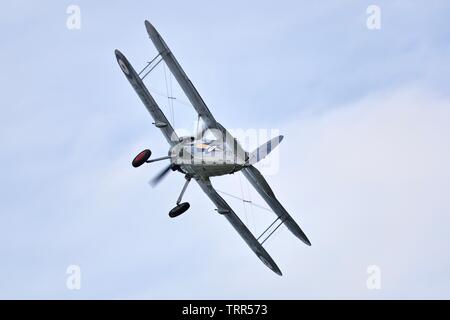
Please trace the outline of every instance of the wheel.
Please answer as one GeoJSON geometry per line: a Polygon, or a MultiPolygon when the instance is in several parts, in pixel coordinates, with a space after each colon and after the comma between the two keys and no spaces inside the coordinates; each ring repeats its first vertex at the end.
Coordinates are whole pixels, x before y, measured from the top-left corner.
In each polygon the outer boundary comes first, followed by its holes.
{"type": "Polygon", "coordinates": [[[180,215],[189,209],[190,205],[188,202],[184,202],[179,204],[175,207],[169,212],[169,217],[174,218],[180,215]]]}
{"type": "Polygon", "coordinates": [[[140,166],[146,162],[150,157],[151,155],[151,151],[148,149],[146,149],[142,151],[133,159],[132,164],[132,166],[136,168],[140,166]]]}

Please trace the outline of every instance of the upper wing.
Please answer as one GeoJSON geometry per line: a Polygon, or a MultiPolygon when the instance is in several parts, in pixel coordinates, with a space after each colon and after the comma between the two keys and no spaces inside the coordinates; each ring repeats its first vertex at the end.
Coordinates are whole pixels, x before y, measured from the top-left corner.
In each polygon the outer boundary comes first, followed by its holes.
{"type": "Polygon", "coordinates": [[[196,111],[205,124],[207,129],[216,130],[211,132],[214,134],[219,133],[221,134],[215,138],[222,139],[229,148],[234,151],[240,163],[244,163],[248,159],[248,155],[230,133],[218,122],[215,119],[198,92],[183,70],[173,54],[161,36],[151,23],[145,20],[145,25],[149,36],[161,56],[174,76],[196,111]]]}
{"type": "Polygon", "coordinates": [[[171,146],[172,146],[179,142],[179,139],[169,122],[146,87],[141,79],[134,69],[123,54],[120,51],[116,50],[115,51],[116,58],[122,70],[133,87],[139,96],[149,112],[153,118],[155,122],[154,123],[156,127],[160,128],[166,139],[171,146]]]}
{"type": "Polygon", "coordinates": [[[257,191],[264,199],[270,207],[284,223],[292,233],[296,236],[306,244],[311,245],[310,241],[292,217],[288,213],[278,200],[267,182],[260,172],[254,166],[250,166],[242,169],[243,173],[257,191]]]}
{"type": "Polygon", "coordinates": [[[234,212],[231,208],[225,201],[217,192],[213,187],[210,180],[197,180],[198,183],[203,190],[217,207],[218,212],[225,216],[226,218],[254,252],[266,266],[279,275],[282,275],[281,271],[273,260],[267,252],[254,236],[245,225],[234,212]]]}
{"type": "Polygon", "coordinates": [[[145,25],[150,38],[170,70],[193,106],[206,125],[208,129],[219,129],[219,128],[215,119],[199,94],[181,67],[169,48],[155,28],[147,21],[145,21],[145,25]]]}

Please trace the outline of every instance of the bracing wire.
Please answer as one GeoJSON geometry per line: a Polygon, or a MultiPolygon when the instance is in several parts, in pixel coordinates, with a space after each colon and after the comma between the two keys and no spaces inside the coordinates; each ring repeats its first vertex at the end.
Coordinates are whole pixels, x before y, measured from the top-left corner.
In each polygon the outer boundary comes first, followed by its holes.
{"type": "Polygon", "coordinates": [[[168,84],[166,68],[165,63],[163,68],[164,72],[164,76],[166,88],[167,97],[168,103],[168,107],[170,111],[172,123],[173,128],[174,126],[174,111],[172,107],[171,106],[171,98],[169,94],[169,88],[168,84]]]}
{"type": "MultiPolygon", "coordinates": [[[[254,206],[267,211],[269,212],[273,212],[272,210],[268,208],[258,204],[254,203],[250,200],[246,200],[245,198],[241,198],[221,190],[216,189],[217,192],[230,197],[244,202],[244,207],[245,208],[245,203],[249,203],[250,207],[254,206]]],[[[279,217],[274,221],[273,221],[271,225],[258,237],[258,240],[272,228],[274,224],[278,221],[282,222],[274,228],[267,237],[263,240],[261,244],[263,244],[268,238],[272,237],[276,230],[283,227],[284,221],[281,217],[279,217]]],[[[249,223],[246,212],[244,208],[246,222],[247,223],[249,223]]],[[[252,225],[253,229],[255,227],[253,219],[252,225]]]]}
{"type": "MultiPolygon", "coordinates": [[[[163,97],[165,98],[169,98],[169,96],[162,92],[158,90],[153,88],[153,87],[147,85],[147,87],[150,92],[163,97]]],[[[170,100],[177,102],[186,106],[192,107],[190,106],[192,105],[188,102],[184,100],[180,99],[176,97],[171,97],[172,99],[170,100]]]]}
{"type": "MultiPolygon", "coordinates": [[[[246,202],[244,201],[242,201],[244,210],[245,219],[247,224],[249,223],[248,219],[247,212],[246,202]]],[[[240,174],[238,177],[240,186],[241,194],[242,198],[244,198],[244,194],[242,184],[242,180],[240,174]]]]}
{"type": "MultiPolygon", "coordinates": [[[[165,93],[147,85],[147,89],[152,93],[162,97],[167,98],[168,110],[169,108],[171,123],[175,129],[175,109],[174,104],[177,103],[185,106],[192,107],[192,104],[189,102],[173,95],[173,87],[172,74],[173,73],[169,72],[169,76],[167,76],[166,65],[164,62],[163,65],[164,77],[166,89],[166,93],[165,93]]],[[[149,64],[145,67],[147,68],[149,64]]]]}
{"type": "Polygon", "coordinates": [[[226,192],[216,189],[216,191],[220,193],[235,199],[240,200],[244,202],[248,203],[251,205],[267,211],[269,212],[273,212],[272,210],[268,208],[258,204],[252,202],[252,201],[244,199],[226,192]]]}
{"type": "MultiPolygon", "coordinates": [[[[172,81],[172,74],[173,73],[169,72],[169,80],[170,96],[170,102],[173,115],[174,115],[174,106],[173,102],[174,98],[173,96],[172,81]]],[[[173,127],[175,127],[175,117],[173,117],[173,127]]]]}
{"type": "MultiPolygon", "coordinates": [[[[250,203],[252,203],[251,191],[249,186],[249,182],[246,180],[245,179],[246,183],[245,183],[247,187],[247,192],[250,203]]],[[[253,206],[250,206],[250,214],[253,226],[254,225],[255,225],[254,217],[253,206]]]]}
{"type": "MultiPolygon", "coordinates": [[[[191,103],[178,97],[173,96],[172,75],[171,71],[169,74],[171,76],[169,77],[170,91],[170,96],[169,94],[166,75],[166,67],[165,63],[163,63],[165,79],[166,81],[166,92],[168,93],[164,93],[148,85],[146,85],[148,90],[152,93],[166,98],[171,100],[171,105],[173,109],[173,105],[174,101],[186,106],[192,107],[191,103]]],[[[145,70],[153,61],[152,59],[152,61],[148,63],[146,67],[141,72],[145,70]]]]}

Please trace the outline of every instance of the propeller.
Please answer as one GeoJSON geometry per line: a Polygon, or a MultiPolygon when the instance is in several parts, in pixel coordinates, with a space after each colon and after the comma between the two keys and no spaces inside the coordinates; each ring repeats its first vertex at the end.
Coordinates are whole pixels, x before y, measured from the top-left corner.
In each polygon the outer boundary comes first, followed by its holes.
{"type": "Polygon", "coordinates": [[[202,140],[209,129],[199,115],[198,118],[196,126],[195,139],[196,140],[202,140]]]}
{"type": "Polygon", "coordinates": [[[171,164],[167,166],[162,170],[160,171],[158,175],[157,175],[152,179],[149,182],[152,187],[154,187],[168,174],[170,170],[175,171],[176,169],[176,165],[172,164],[171,164]]]}

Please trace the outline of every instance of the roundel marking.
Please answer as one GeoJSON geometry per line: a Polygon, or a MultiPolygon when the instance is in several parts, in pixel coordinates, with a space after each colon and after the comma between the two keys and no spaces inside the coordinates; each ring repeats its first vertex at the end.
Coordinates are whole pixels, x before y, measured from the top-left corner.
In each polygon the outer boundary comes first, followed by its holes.
{"type": "Polygon", "coordinates": [[[124,63],[122,59],[121,60],[119,57],[118,62],[123,72],[127,75],[129,75],[129,70],[125,63],[124,63]]]}

